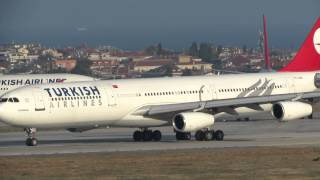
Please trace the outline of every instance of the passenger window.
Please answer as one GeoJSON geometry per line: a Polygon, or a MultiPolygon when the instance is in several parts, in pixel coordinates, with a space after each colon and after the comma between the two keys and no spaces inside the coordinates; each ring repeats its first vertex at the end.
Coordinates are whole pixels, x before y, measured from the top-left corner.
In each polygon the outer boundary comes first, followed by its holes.
{"type": "Polygon", "coordinates": [[[19,102],[18,98],[13,98],[14,103],[15,102],[19,102]]]}
{"type": "Polygon", "coordinates": [[[13,102],[13,100],[14,99],[10,98],[9,97],[8,102],[13,102]]]}

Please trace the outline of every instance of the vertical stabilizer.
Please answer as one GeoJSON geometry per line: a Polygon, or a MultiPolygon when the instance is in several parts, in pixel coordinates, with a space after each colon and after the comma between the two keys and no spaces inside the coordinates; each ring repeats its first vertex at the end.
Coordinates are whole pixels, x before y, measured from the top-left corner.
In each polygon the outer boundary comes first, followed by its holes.
{"type": "Polygon", "coordinates": [[[315,24],[308,35],[304,42],[295,56],[288,65],[280,70],[278,71],[283,72],[296,72],[315,71],[320,70],[320,18],[318,18],[315,24]]]}

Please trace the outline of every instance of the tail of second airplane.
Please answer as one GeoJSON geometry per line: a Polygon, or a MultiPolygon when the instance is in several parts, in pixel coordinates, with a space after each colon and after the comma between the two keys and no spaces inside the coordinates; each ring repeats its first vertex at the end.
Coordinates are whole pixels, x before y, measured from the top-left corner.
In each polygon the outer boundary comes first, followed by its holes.
{"type": "Polygon", "coordinates": [[[298,72],[315,71],[320,70],[320,17],[319,17],[316,22],[311,31],[300,48],[296,55],[287,66],[286,66],[278,71],[282,72],[298,72]]]}

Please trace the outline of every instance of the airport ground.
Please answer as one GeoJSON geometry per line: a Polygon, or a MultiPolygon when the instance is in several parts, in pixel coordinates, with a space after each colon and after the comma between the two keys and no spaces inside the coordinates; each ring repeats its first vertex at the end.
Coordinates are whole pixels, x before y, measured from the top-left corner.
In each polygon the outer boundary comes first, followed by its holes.
{"type": "Polygon", "coordinates": [[[150,151],[128,152],[98,153],[51,155],[27,156],[0,157],[0,178],[3,179],[241,179],[311,179],[319,179],[320,171],[320,148],[316,147],[260,147],[258,148],[229,148],[207,149],[174,150],[164,151],[150,151]]]}
{"type": "Polygon", "coordinates": [[[39,146],[34,147],[28,147],[24,145],[25,136],[22,131],[9,131],[0,133],[0,179],[59,179],[63,178],[70,179],[191,179],[209,178],[216,179],[319,179],[320,175],[320,119],[303,119],[285,123],[280,123],[273,120],[217,122],[216,128],[224,130],[226,135],[224,141],[176,141],[171,127],[160,128],[163,133],[163,140],[159,142],[133,142],[131,136],[134,129],[124,128],[99,129],[81,133],[72,133],[60,130],[54,131],[38,131],[39,146]]]}

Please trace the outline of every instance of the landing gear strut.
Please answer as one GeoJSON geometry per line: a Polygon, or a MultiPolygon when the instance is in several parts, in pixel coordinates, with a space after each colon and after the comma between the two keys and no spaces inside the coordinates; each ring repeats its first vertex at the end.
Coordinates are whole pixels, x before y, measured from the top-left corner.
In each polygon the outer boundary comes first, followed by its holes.
{"type": "Polygon", "coordinates": [[[145,128],[144,129],[138,130],[133,133],[133,137],[134,141],[160,141],[162,137],[162,135],[160,131],[158,130],[153,131],[145,128]]]}
{"type": "Polygon", "coordinates": [[[36,128],[25,128],[24,130],[26,133],[28,138],[26,140],[26,145],[29,146],[36,146],[37,144],[37,139],[35,137],[36,132],[36,128]]]}

